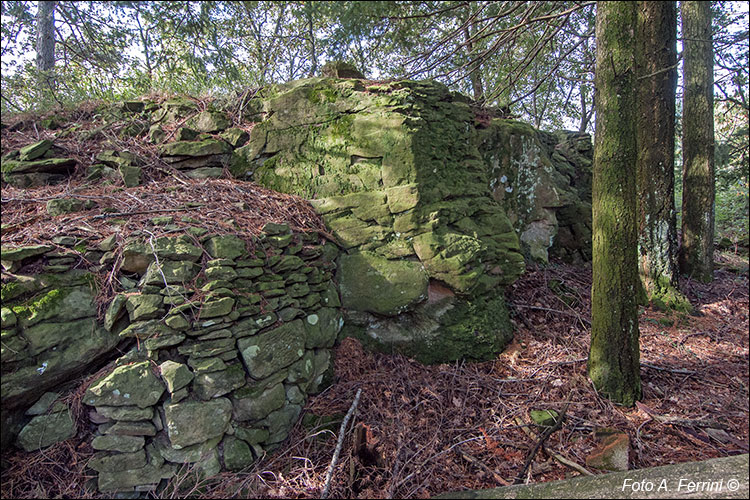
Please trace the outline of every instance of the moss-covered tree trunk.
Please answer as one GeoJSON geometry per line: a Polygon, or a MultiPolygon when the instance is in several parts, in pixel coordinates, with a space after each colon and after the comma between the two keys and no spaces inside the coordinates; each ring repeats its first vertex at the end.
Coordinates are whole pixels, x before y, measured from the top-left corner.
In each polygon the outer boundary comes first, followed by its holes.
{"type": "Polygon", "coordinates": [[[681,6],[684,52],[683,73],[684,87],[683,110],[683,135],[682,139],[683,155],[682,242],[679,258],[680,272],[705,282],[711,282],[713,275],[714,192],[713,64],[710,2],[682,1],[681,6]]]}
{"type": "Polygon", "coordinates": [[[639,231],[638,243],[640,276],[649,300],[660,308],[672,308],[689,311],[691,305],[679,291],[678,249],[674,193],[675,93],[677,80],[676,49],[677,10],[675,2],[639,1],[638,6],[638,27],[636,41],[636,62],[638,71],[637,88],[637,176],[639,231]]]}
{"type": "Polygon", "coordinates": [[[636,138],[635,47],[633,43],[637,22],[637,2],[601,2],[597,3],[596,35],[597,45],[595,82],[597,115],[596,119],[593,182],[593,240],[592,331],[588,365],[589,376],[600,393],[618,403],[630,406],[641,397],[637,292],[640,286],[637,265],[636,162],[636,138]]]}

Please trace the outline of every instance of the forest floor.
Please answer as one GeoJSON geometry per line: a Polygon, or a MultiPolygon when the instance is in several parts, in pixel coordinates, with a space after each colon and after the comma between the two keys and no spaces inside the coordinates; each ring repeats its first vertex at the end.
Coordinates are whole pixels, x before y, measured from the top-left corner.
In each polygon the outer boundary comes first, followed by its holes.
{"type": "MultiPolygon", "coordinates": [[[[586,458],[597,445],[593,430],[611,426],[629,434],[631,469],[748,453],[749,376],[748,323],[748,249],[744,253],[718,252],[715,279],[710,285],[686,279],[680,285],[696,309],[697,315],[661,312],[645,307],[640,314],[641,373],[644,397],[633,409],[617,406],[597,395],[585,373],[590,333],[590,266],[555,265],[530,270],[507,291],[516,333],[514,341],[495,361],[424,366],[400,355],[365,352],[356,340],[347,339],[336,349],[335,383],[308,401],[303,417],[280,448],[241,473],[229,472],[197,483],[192,469],[183,470],[159,495],[163,498],[227,498],[231,497],[320,498],[337,441],[341,421],[361,388],[361,397],[334,470],[328,496],[335,498],[425,498],[449,491],[498,487],[518,481],[531,483],[561,479],[581,474],[553,458],[552,454],[586,468],[586,458]],[[563,427],[551,435],[523,475],[529,453],[538,440],[528,410],[554,409],[560,412],[567,405],[563,427]]],[[[99,496],[85,486],[93,478],[84,466],[92,451],[86,445],[90,436],[80,432],[77,437],[36,454],[19,453],[3,457],[2,497],[66,498],[99,496]]]]}

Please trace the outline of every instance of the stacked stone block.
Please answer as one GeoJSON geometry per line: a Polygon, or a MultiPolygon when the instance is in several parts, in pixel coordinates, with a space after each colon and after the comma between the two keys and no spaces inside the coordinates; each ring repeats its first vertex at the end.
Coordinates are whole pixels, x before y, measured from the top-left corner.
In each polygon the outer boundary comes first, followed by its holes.
{"type": "Polygon", "coordinates": [[[234,470],[244,468],[285,439],[300,413],[308,394],[318,392],[329,364],[330,350],[343,324],[337,291],[331,280],[336,249],[321,242],[316,234],[292,233],[287,225],[268,223],[250,250],[244,241],[232,235],[204,237],[202,244],[208,255],[204,265],[200,265],[201,250],[184,238],[162,238],[155,240],[151,258],[144,250],[146,244],[130,244],[130,266],[146,267],[135,289],[114,299],[106,314],[106,326],[121,337],[137,337],[142,349],[126,355],[117,369],[90,387],[83,402],[93,407],[92,421],[99,422],[98,435],[91,444],[99,451],[91,467],[98,470],[100,491],[125,491],[157,485],[161,478],[171,476],[178,465],[196,463],[203,475],[213,475],[223,468],[234,470]],[[138,249],[142,251],[140,260],[135,257],[138,249]]]}

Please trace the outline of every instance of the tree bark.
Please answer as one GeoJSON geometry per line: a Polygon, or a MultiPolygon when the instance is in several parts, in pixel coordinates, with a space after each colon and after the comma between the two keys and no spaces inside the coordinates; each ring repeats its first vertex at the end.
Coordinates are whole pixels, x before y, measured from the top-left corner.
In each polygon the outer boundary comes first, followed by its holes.
{"type": "Polygon", "coordinates": [[[637,290],[640,285],[637,267],[636,162],[636,141],[635,48],[633,43],[637,21],[637,3],[598,1],[597,5],[596,26],[597,45],[595,83],[597,110],[593,174],[593,239],[592,332],[587,372],[598,392],[616,402],[630,407],[642,397],[639,360],[639,339],[637,290]]]}
{"type": "Polygon", "coordinates": [[[42,72],[49,72],[54,68],[55,62],[55,42],[54,19],[55,1],[46,1],[40,0],[38,3],[38,9],[36,17],[36,27],[37,31],[36,36],[36,69],[42,72]]]}
{"type": "Polygon", "coordinates": [[[683,135],[682,139],[683,159],[682,243],[680,250],[679,263],[681,272],[704,282],[713,281],[714,200],[715,196],[713,94],[713,59],[710,3],[697,1],[682,1],[681,7],[684,47],[683,77],[684,85],[683,110],[683,135]]]}
{"type": "Polygon", "coordinates": [[[672,308],[687,311],[691,310],[690,303],[679,291],[678,249],[674,193],[675,95],[677,80],[676,47],[677,9],[674,1],[639,1],[638,6],[638,30],[636,38],[636,60],[638,72],[637,91],[637,171],[639,234],[639,272],[648,300],[661,309],[672,308]]]}
{"type": "Polygon", "coordinates": [[[36,88],[38,105],[45,107],[51,104],[55,97],[56,84],[54,71],[55,63],[55,38],[54,17],[56,2],[39,0],[36,18],[36,88]]]}

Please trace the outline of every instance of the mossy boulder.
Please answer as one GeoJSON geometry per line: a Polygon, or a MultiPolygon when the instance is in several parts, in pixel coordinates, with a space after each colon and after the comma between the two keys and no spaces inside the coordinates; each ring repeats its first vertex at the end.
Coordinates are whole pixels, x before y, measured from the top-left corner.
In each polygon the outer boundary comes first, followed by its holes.
{"type": "Polygon", "coordinates": [[[214,133],[222,131],[226,129],[231,125],[225,113],[218,111],[207,110],[200,113],[188,122],[188,127],[189,126],[199,132],[210,133],[214,133]]]}
{"type": "Polygon", "coordinates": [[[54,216],[77,212],[84,209],[84,202],[74,198],[60,198],[56,199],[50,200],[46,203],[46,208],[49,215],[54,216]]]}
{"type": "Polygon", "coordinates": [[[479,131],[475,139],[489,173],[492,195],[505,208],[521,241],[523,250],[527,257],[538,262],[547,263],[551,253],[569,260],[590,260],[591,226],[591,177],[592,151],[589,135],[569,132],[549,133],[536,130],[527,124],[513,120],[494,119],[488,127],[479,131]]]}
{"type": "Polygon", "coordinates": [[[428,275],[423,265],[419,261],[389,260],[370,252],[358,252],[350,255],[342,255],[339,260],[337,278],[340,284],[341,300],[344,307],[389,316],[395,316],[427,298],[428,275]]]}
{"type": "MultiPolygon", "coordinates": [[[[252,129],[242,160],[242,172],[251,172],[254,181],[272,189],[308,198],[346,253],[339,258],[337,274],[348,318],[363,314],[392,317],[391,326],[404,333],[398,324],[418,321],[414,316],[419,304],[426,299],[427,280],[434,279],[448,285],[461,301],[487,294],[502,293],[502,287],[512,283],[525,269],[518,236],[501,205],[492,196],[489,173],[477,146],[473,113],[466,100],[436,82],[399,81],[380,84],[336,78],[311,78],[276,87],[261,104],[267,116],[252,129]]],[[[397,347],[408,351],[406,338],[397,347]]]]}
{"type": "Polygon", "coordinates": [[[53,145],[52,141],[48,140],[43,140],[38,142],[30,144],[21,148],[19,151],[19,159],[22,161],[30,161],[35,160],[43,156],[53,145]]]}

